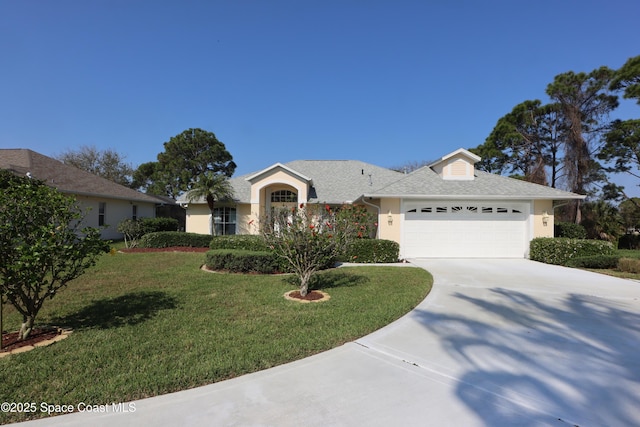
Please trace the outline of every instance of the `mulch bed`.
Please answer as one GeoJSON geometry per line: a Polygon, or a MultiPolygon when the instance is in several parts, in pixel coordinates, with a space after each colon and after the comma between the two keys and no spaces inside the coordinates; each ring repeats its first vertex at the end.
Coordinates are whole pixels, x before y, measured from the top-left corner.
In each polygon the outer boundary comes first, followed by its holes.
{"type": "Polygon", "coordinates": [[[296,291],[292,292],[289,293],[288,296],[295,299],[309,301],[314,301],[322,299],[324,295],[317,291],[313,290],[308,292],[306,296],[302,297],[300,291],[296,291]]]}
{"type": "Polygon", "coordinates": [[[132,248],[120,249],[120,252],[127,253],[143,253],[166,252],[185,252],[204,253],[210,250],[208,248],[194,247],[168,247],[164,248],[132,248]]]}
{"type": "Polygon", "coordinates": [[[49,340],[61,334],[61,330],[57,328],[34,328],[30,335],[26,340],[18,341],[18,332],[3,333],[2,338],[2,348],[0,352],[7,352],[25,346],[31,346],[42,341],[49,340]]]}

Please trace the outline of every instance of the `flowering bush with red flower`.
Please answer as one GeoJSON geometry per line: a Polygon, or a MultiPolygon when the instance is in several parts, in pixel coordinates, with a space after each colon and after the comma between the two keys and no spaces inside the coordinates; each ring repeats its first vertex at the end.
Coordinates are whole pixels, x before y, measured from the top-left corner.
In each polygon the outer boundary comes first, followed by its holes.
{"type": "Polygon", "coordinates": [[[343,214],[339,214],[328,205],[322,206],[315,204],[300,204],[299,208],[276,210],[269,219],[264,221],[263,234],[268,246],[272,248],[277,255],[285,260],[297,278],[301,295],[307,295],[313,275],[318,271],[331,266],[339,254],[343,253],[351,240],[357,236],[359,226],[343,214]]]}

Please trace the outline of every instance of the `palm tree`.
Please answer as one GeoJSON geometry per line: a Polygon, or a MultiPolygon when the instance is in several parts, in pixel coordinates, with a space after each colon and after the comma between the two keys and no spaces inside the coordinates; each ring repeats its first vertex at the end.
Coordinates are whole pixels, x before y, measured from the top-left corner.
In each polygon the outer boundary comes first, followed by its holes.
{"type": "Polygon", "coordinates": [[[227,176],[222,174],[216,174],[212,172],[207,172],[199,177],[193,188],[189,192],[187,197],[190,202],[203,198],[205,198],[211,213],[210,222],[210,234],[215,236],[214,217],[214,202],[226,199],[232,199],[234,196],[233,188],[229,181],[227,176]]]}

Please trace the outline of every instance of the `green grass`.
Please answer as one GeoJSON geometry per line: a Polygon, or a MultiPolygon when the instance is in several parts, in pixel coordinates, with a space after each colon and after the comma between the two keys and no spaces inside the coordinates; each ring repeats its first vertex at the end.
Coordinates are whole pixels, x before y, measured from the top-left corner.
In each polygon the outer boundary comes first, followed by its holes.
{"type": "MultiPolygon", "coordinates": [[[[0,359],[0,402],[47,402],[53,404],[107,404],[143,398],[208,384],[296,360],[340,345],[374,331],[400,317],[418,304],[431,289],[432,277],[422,269],[374,266],[343,268],[322,272],[319,286],[332,297],[327,302],[304,304],[285,300],[283,294],[292,288],[282,276],[245,275],[209,273],[199,270],[204,254],[182,253],[104,255],[92,270],[72,283],[44,306],[36,323],[72,327],[75,331],[66,339],[53,345],[0,359]]],[[[20,320],[13,308],[5,306],[5,329],[11,330],[19,328],[20,320]]],[[[0,423],[20,421],[30,417],[20,414],[0,414],[0,423]]]]}

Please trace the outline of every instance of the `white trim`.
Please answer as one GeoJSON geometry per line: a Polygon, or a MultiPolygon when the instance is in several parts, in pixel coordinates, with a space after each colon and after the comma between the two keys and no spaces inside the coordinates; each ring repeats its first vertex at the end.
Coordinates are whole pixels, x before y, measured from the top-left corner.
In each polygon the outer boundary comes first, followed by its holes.
{"type": "Polygon", "coordinates": [[[262,170],[244,179],[247,181],[251,181],[258,177],[267,173],[274,169],[280,168],[286,171],[303,180],[310,182],[312,181],[312,179],[278,162],[277,163],[262,170]]]}
{"type": "Polygon", "coordinates": [[[428,165],[428,167],[432,167],[441,163],[456,155],[461,154],[473,161],[473,163],[479,162],[482,158],[463,148],[459,148],[459,149],[444,156],[440,159],[428,165]]]}

